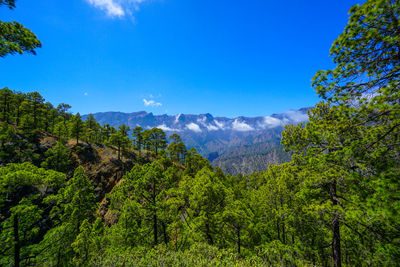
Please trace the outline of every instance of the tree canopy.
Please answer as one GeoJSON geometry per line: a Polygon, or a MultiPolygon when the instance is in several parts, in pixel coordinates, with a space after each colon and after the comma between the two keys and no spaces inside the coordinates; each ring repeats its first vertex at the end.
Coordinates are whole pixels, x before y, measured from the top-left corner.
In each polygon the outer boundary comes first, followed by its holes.
{"type": "MultiPolygon", "coordinates": [[[[12,22],[6,22],[0,21],[0,57],[4,57],[7,55],[20,54],[27,53],[36,54],[35,48],[41,48],[41,42],[37,39],[36,35],[19,23],[14,21],[12,22]]],[[[10,9],[15,9],[15,0],[0,0],[0,7],[4,5],[10,9]]]]}

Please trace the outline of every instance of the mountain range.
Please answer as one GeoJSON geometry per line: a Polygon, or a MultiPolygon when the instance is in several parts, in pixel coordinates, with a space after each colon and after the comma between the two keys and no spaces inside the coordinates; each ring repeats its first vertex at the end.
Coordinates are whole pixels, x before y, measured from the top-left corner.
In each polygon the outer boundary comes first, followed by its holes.
{"type": "Polygon", "coordinates": [[[188,114],[166,115],[157,115],[143,111],[130,113],[114,112],[106,112],[94,113],[93,115],[98,122],[102,124],[109,124],[115,127],[126,124],[132,129],[137,126],[147,129],[155,127],[163,129],[169,137],[173,132],[179,134],[188,148],[194,147],[199,153],[210,160],[214,166],[218,166],[225,172],[231,174],[246,174],[263,171],[267,169],[268,165],[280,163],[290,160],[289,154],[284,152],[280,144],[281,133],[285,125],[292,124],[296,124],[308,121],[307,111],[310,108],[304,108],[297,110],[291,110],[278,114],[274,114],[269,116],[247,117],[242,116],[234,118],[220,117],[213,117],[210,113],[197,115],[188,114]]]}

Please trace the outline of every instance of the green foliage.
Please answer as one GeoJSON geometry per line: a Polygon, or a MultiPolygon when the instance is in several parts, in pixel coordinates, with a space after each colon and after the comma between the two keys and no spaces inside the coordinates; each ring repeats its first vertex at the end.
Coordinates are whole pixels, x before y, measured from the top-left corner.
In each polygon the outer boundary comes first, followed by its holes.
{"type": "MultiPolygon", "coordinates": [[[[17,54],[15,53],[23,54],[24,52],[34,54],[36,54],[35,49],[41,47],[41,42],[37,39],[36,35],[19,23],[14,21],[15,22],[6,22],[0,21],[0,57],[3,57],[9,54],[17,54]]],[[[11,9],[15,8],[15,0],[0,0],[0,6],[5,5],[11,9]]]]}
{"type": "Polygon", "coordinates": [[[73,259],[74,263],[79,266],[87,266],[91,258],[94,257],[101,251],[103,243],[103,236],[102,238],[104,228],[103,223],[100,219],[97,219],[92,225],[87,218],[82,223],[80,227],[80,232],[73,243],[71,245],[75,253],[75,257],[73,259]]]}
{"type": "Polygon", "coordinates": [[[61,142],[57,142],[56,146],[53,148],[48,149],[45,153],[46,159],[46,160],[41,163],[42,168],[52,169],[61,172],[66,172],[69,170],[70,164],[70,153],[67,149],[61,142]]]}
{"type": "Polygon", "coordinates": [[[221,250],[216,247],[203,243],[195,243],[189,248],[185,250],[176,251],[168,249],[165,245],[160,245],[152,249],[150,249],[143,247],[137,249],[115,250],[108,250],[105,254],[96,256],[91,263],[92,265],[101,266],[117,265],[140,266],[266,266],[268,263],[259,258],[255,257],[240,258],[233,252],[229,250],[221,250]]]}
{"type": "Polygon", "coordinates": [[[127,130],[125,127],[121,127],[119,130],[114,133],[111,134],[108,141],[108,144],[116,146],[118,151],[118,159],[120,159],[120,155],[122,150],[124,150],[129,146],[130,142],[128,136],[127,130]]]}
{"type": "Polygon", "coordinates": [[[54,128],[54,132],[59,139],[62,143],[66,142],[69,136],[69,132],[67,127],[65,123],[61,121],[57,123],[54,128]]]}
{"type": "Polygon", "coordinates": [[[4,22],[0,21],[0,57],[3,57],[9,54],[17,54],[30,53],[35,55],[36,53],[35,49],[41,47],[41,42],[37,39],[36,35],[19,23],[17,22],[4,22]]]}
{"type": "Polygon", "coordinates": [[[79,142],[79,138],[83,136],[82,135],[84,130],[84,124],[79,113],[78,113],[72,118],[70,126],[71,132],[71,137],[75,138],[77,145],[79,142]]]}
{"type": "Polygon", "coordinates": [[[185,220],[193,231],[191,239],[198,241],[207,242],[211,245],[215,245],[222,241],[220,237],[221,232],[220,230],[223,225],[223,220],[222,222],[224,208],[227,204],[227,200],[229,192],[220,178],[213,172],[209,168],[205,167],[194,176],[196,177],[185,176],[181,184],[181,198],[185,201],[186,205],[182,211],[185,220]]]}
{"type": "MultiPolygon", "coordinates": [[[[36,54],[35,49],[41,47],[41,42],[37,39],[36,35],[19,23],[14,21],[15,22],[6,22],[0,21],[0,57],[3,57],[9,54],[17,54],[15,53],[23,54],[24,52],[34,54],[36,54]]],[[[0,0],[0,7],[3,5],[7,6],[10,10],[15,8],[15,0],[0,0]]]]}
{"type": "Polygon", "coordinates": [[[197,153],[196,149],[192,148],[191,149],[187,151],[187,154],[185,158],[185,167],[186,167],[185,171],[185,175],[189,175],[193,177],[195,176],[197,172],[201,170],[205,167],[211,169],[211,165],[210,162],[197,153]]]}
{"type": "Polygon", "coordinates": [[[143,146],[148,152],[153,151],[157,157],[159,151],[163,151],[167,148],[168,144],[165,133],[162,129],[156,128],[149,129],[142,132],[141,133],[141,128],[136,127],[134,131],[134,137],[136,137],[137,141],[136,141],[139,146],[139,148],[143,141],[143,146]]]}
{"type": "Polygon", "coordinates": [[[45,200],[51,192],[63,186],[65,179],[65,175],[49,170],[38,168],[28,163],[21,164],[8,164],[7,166],[0,168],[0,206],[1,214],[0,227],[1,231],[0,236],[0,241],[2,245],[1,252],[2,255],[0,263],[5,266],[11,263],[17,266],[21,263],[29,262],[31,256],[34,256],[38,251],[38,238],[40,238],[41,225],[45,220],[43,215],[49,212],[46,209],[45,200]]]}
{"type": "MultiPolygon", "coordinates": [[[[95,219],[95,214],[96,204],[94,196],[94,189],[89,180],[86,176],[82,167],[78,167],[75,171],[73,176],[67,183],[66,187],[59,190],[57,195],[48,199],[48,203],[52,203],[54,206],[51,212],[52,221],[56,226],[47,232],[40,245],[43,249],[43,253],[41,254],[39,259],[47,262],[52,265],[67,264],[71,264],[72,260],[79,261],[86,261],[88,251],[86,242],[93,242],[85,239],[91,236],[87,229],[89,227],[88,223],[92,223],[95,219]]],[[[97,226],[92,230],[96,232],[97,226]]]]}
{"type": "Polygon", "coordinates": [[[15,0],[0,0],[0,6],[3,5],[5,5],[9,7],[9,9],[11,9],[15,8],[15,0]]]}
{"type": "Polygon", "coordinates": [[[176,174],[172,167],[165,170],[157,161],[150,164],[146,164],[142,166],[135,166],[130,172],[125,175],[122,183],[111,196],[111,208],[120,215],[117,226],[113,227],[113,232],[118,238],[120,244],[127,246],[134,246],[138,244],[152,244],[157,245],[160,241],[159,236],[162,235],[162,238],[165,243],[169,243],[169,237],[167,233],[167,224],[168,216],[166,215],[167,209],[167,201],[168,189],[176,185],[176,174]],[[152,233],[152,239],[149,239],[148,235],[142,235],[145,233],[152,233]]]}
{"type": "Polygon", "coordinates": [[[186,147],[182,140],[178,134],[174,133],[168,138],[172,140],[172,141],[168,146],[168,151],[172,160],[176,162],[183,163],[185,162],[186,150],[187,152],[186,147]]]}
{"type": "Polygon", "coordinates": [[[138,126],[134,128],[132,132],[132,136],[135,138],[134,143],[135,148],[139,150],[140,151],[142,147],[143,141],[143,135],[142,137],[143,128],[139,126],[138,126]]]}
{"type": "Polygon", "coordinates": [[[398,1],[367,1],[362,5],[353,7],[350,11],[351,15],[349,23],[345,30],[333,44],[331,51],[336,67],[331,70],[317,72],[313,85],[324,101],[309,113],[310,121],[304,128],[290,126],[283,134],[282,143],[294,153],[294,162],[301,167],[300,173],[303,178],[300,188],[301,197],[308,201],[309,214],[316,218],[317,214],[325,224],[329,223],[332,227],[326,229],[332,234],[332,260],[335,266],[340,266],[342,262],[351,265],[387,265],[399,256],[399,242],[398,205],[391,205],[398,197],[399,182],[392,177],[400,173],[398,144],[400,124],[399,65],[398,51],[395,45],[398,41],[400,6],[398,1]]]}
{"type": "Polygon", "coordinates": [[[336,102],[337,101],[350,100],[356,98],[365,97],[365,93],[372,93],[380,90],[384,87],[391,86],[399,86],[392,82],[398,80],[400,73],[397,44],[400,38],[398,34],[400,27],[399,21],[400,11],[400,7],[398,1],[394,0],[368,0],[364,4],[353,6],[350,10],[350,17],[349,22],[344,31],[334,42],[330,51],[337,66],[331,70],[317,72],[313,84],[319,95],[324,99],[336,102]]]}
{"type": "Polygon", "coordinates": [[[1,162],[7,163],[8,162],[14,162],[19,161],[19,152],[20,142],[17,135],[16,129],[10,125],[6,122],[0,122],[0,158],[1,162]]]}
{"type": "Polygon", "coordinates": [[[85,123],[86,133],[86,141],[89,143],[97,142],[101,142],[100,129],[101,125],[97,122],[92,114],[89,114],[86,119],[85,123]]]}

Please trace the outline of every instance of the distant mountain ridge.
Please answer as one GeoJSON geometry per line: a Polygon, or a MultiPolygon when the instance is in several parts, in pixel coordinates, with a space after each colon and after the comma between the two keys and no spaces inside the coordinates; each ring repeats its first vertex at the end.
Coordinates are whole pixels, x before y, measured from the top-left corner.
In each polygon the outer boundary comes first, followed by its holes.
{"type": "MultiPolygon", "coordinates": [[[[100,124],[108,124],[117,127],[125,123],[132,129],[137,126],[147,129],[155,127],[163,129],[168,135],[174,133],[179,134],[187,146],[196,148],[201,154],[211,160],[213,165],[221,167],[226,172],[232,174],[242,173],[247,174],[256,171],[261,171],[266,170],[269,164],[274,164],[284,162],[290,159],[289,155],[283,151],[280,145],[281,133],[285,125],[292,124],[296,124],[308,121],[307,111],[311,108],[304,108],[297,110],[291,110],[278,114],[267,116],[250,117],[240,116],[235,118],[219,117],[213,117],[210,113],[195,115],[191,114],[163,115],[157,115],[143,111],[130,113],[116,112],[102,112],[92,114],[100,124]]],[[[86,115],[82,117],[86,119],[86,115]]]]}
{"type": "MultiPolygon", "coordinates": [[[[226,131],[230,130],[234,131],[245,132],[270,129],[289,124],[304,122],[308,120],[307,113],[308,108],[304,108],[297,110],[290,110],[280,114],[275,114],[268,116],[248,117],[240,116],[235,118],[219,117],[213,117],[210,113],[196,115],[190,114],[165,115],[155,115],[150,112],[142,111],[130,113],[116,112],[101,112],[92,114],[101,123],[108,123],[114,126],[118,126],[124,123],[132,127],[140,126],[146,128],[158,127],[168,132],[178,132],[191,131],[199,133],[204,131],[208,132],[221,130],[226,131]]],[[[86,118],[86,115],[82,117],[86,118]]]]}

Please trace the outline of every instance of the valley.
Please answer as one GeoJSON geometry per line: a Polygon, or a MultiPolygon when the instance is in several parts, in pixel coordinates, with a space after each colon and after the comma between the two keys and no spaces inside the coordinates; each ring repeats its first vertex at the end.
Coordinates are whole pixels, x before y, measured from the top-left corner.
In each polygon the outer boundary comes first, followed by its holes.
{"type": "MultiPolygon", "coordinates": [[[[250,174],[254,172],[259,172],[267,170],[269,165],[282,163],[290,160],[289,154],[285,153],[280,143],[281,135],[285,125],[295,125],[301,123],[306,123],[308,120],[307,111],[311,108],[304,108],[297,110],[292,110],[279,114],[273,114],[269,116],[228,118],[224,117],[214,117],[210,114],[191,115],[187,114],[179,114],[174,116],[166,115],[154,115],[145,111],[129,113],[111,112],[94,113],[93,116],[100,124],[108,124],[115,127],[124,124],[130,127],[131,130],[138,126],[144,129],[159,128],[165,131],[168,137],[174,133],[179,134],[188,148],[194,148],[204,157],[210,160],[213,165],[219,167],[225,172],[232,175],[243,174],[250,174]]],[[[87,115],[81,117],[85,119],[87,115]]]]}

